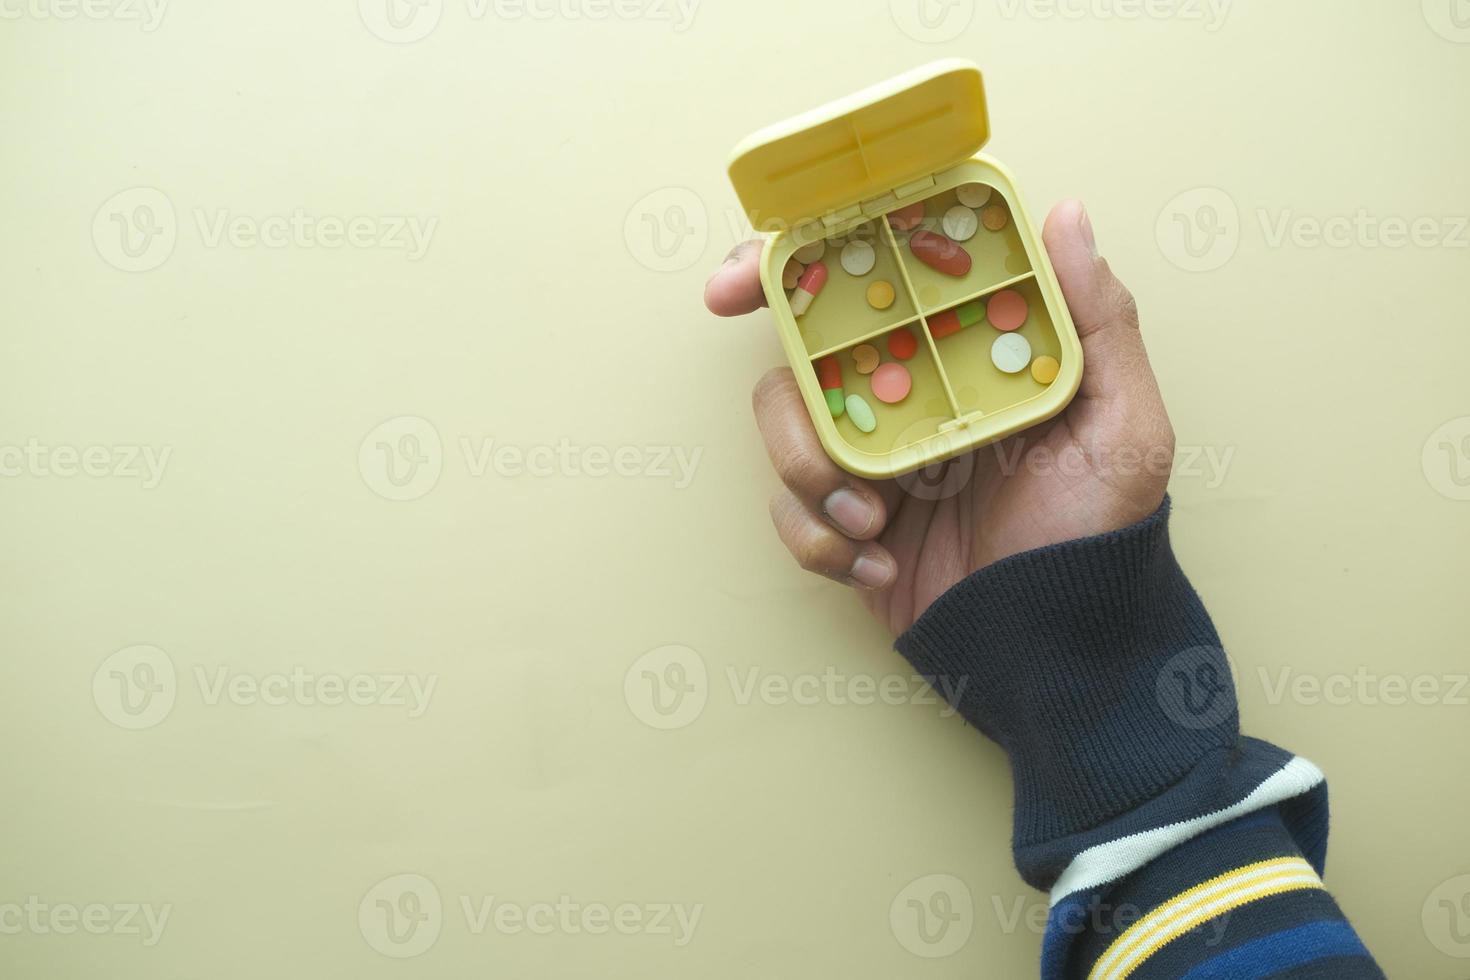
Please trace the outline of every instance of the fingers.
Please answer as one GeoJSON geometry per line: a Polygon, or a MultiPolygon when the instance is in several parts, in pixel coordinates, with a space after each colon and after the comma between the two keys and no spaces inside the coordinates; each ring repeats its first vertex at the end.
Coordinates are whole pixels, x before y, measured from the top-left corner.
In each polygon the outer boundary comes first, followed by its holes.
{"type": "Polygon", "coordinates": [[[763,288],[760,280],[759,265],[764,246],[763,241],[751,240],[736,246],[729,254],[722,265],[708,281],[705,290],[705,303],[710,312],[722,317],[737,316],[747,314],[766,305],[763,288]]]}
{"type": "Polygon", "coordinates": [[[797,494],[788,489],[780,492],[771,500],[771,515],[781,540],[802,568],[846,584],[870,590],[879,590],[889,585],[895,577],[896,566],[891,555],[877,543],[856,541],[844,535],[814,514],[797,494]]]}
{"type": "Polygon", "coordinates": [[[756,419],[772,463],[784,484],[805,507],[851,539],[868,540],[879,535],[886,522],[886,509],[882,497],[869,485],[838,467],[822,449],[791,369],[781,368],[768,372],[756,386],[753,401],[756,419]]]}
{"type": "Polygon", "coordinates": [[[1139,331],[1138,310],[1132,295],[1112,272],[1107,260],[1099,255],[1092,225],[1081,202],[1073,200],[1057,205],[1047,219],[1043,235],[1047,250],[1083,345],[1085,361],[1082,398],[1119,397],[1141,386],[1148,388],[1156,386],[1139,331]]]}

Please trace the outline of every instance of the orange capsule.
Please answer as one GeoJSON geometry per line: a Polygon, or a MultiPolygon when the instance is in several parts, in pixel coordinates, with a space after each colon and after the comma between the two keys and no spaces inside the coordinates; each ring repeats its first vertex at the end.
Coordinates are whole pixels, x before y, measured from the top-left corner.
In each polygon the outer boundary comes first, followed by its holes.
{"type": "Polygon", "coordinates": [[[973,262],[968,252],[961,246],[945,236],[925,230],[917,231],[911,236],[909,244],[914,255],[927,265],[939,272],[956,277],[968,276],[973,262]]]}
{"type": "Polygon", "coordinates": [[[836,355],[829,355],[816,362],[816,372],[820,387],[824,390],[834,390],[843,388],[842,367],[836,355]]]}
{"type": "Polygon", "coordinates": [[[956,309],[951,309],[929,316],[927,320],[931,334],[936,340],[949,336],[960,331],[963,326],[956,309]]]}

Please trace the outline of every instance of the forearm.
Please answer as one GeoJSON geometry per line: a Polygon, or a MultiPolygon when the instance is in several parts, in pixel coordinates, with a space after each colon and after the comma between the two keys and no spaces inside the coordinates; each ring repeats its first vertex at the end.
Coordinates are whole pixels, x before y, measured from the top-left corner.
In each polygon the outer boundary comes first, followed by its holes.
{"type": "Polygon", "coordinates": [[[1021,554],[978,571],[938,600],[898,642],[899,649],[942,690],[963,691],[956,706],[967,719],[1007,749],[1015,779],[1014,851],[1018,870],[1029,883],[1052,892],[1052,918],[1043,963],[1043,976],[1065,977],[1092,933],[1066,926],[1078,909],[1101,901],[1183,854],[1197,857],[1198,883],[1220,874],[1191,841],[1248,814],[1271,809],[1311,874],[1320,875],[1325,859],[1327,824],[1326,787],[1315,766],[1265,742],[1241,738],[1229,666],[1207,612],[1175,561],[1168,541],[1168,502],[1154,516],[1122,531],[1021,554]]]}

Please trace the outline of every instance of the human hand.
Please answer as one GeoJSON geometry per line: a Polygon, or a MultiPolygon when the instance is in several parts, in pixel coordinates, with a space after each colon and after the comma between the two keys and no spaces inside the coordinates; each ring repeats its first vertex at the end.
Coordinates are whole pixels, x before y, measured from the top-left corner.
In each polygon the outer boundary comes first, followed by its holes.
{"type": "MultiPolygon", "coordinates": [[[[771,500],[771,513],[781,540],[802,567],[858,588],[866,605],[896,636],[908,628],[940,594],[979,568],[1027,550],[1126,527],[1153,513],[1163,501],[1174,451],[1173,432],[1141,338],[1135,301],[1097,252],[1092,225],[1079,201],[1060,203],[1049,216],[1042,236],[1083,346],[1085,366],[1079,392],[1065,411],[1051,421],[946,463],[945,473],[917,488],[913,480],[864,480],[841,469],[824,453],[790,368],[772,369],[754,388],[754,411],[770,457],[785,487],[771,500]]],[[[719,316],[744,315],[766,305],[758,269],[763,242],[751,241],[736,248],[706,286],[705,303],[719,316]]]]}

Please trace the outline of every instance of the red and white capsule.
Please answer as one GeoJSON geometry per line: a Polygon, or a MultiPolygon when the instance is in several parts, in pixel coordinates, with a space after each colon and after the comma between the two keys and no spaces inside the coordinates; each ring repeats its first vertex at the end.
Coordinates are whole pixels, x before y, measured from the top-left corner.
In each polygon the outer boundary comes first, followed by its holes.
{"type": "Polygon", "coordinates": [[[828,277],[828,270],[823,262],[817,261],[806,268],[790,298],[790,305],[793,315],[797,317],[803,316],[826,284],[828,277]]]}

